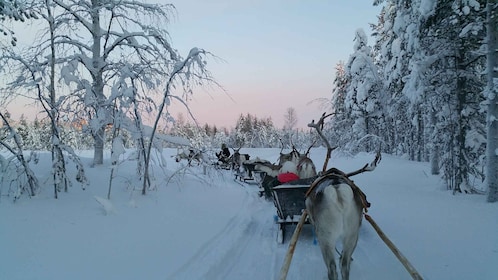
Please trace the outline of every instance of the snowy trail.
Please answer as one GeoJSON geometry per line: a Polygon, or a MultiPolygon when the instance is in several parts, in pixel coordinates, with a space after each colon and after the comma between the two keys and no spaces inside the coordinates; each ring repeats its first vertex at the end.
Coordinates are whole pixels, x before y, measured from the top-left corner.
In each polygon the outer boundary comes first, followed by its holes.
{"type": "MultiPolygon", "coordinates": [[[[260,268],[263,263],[267,267],[266,260],[269,258],[273,258],[274,250],[270,247],[274,246],[273,227],[273,222],[268,212],[273,210],[272,204],[257,197],[257,186],[245,186],[247,196],[244,204],[240,211],[230,218],[227,223],[219,233],[213,238],[205,243],[200,250],[177,271],[166,279],[243,279],[256,267],[260,268]],[[256,256],[261,254],[265,255],[261,259],[256,256]],[[245,266],[242,270],[241,265],[245,266]]],[[[273,268],[273,264],[269,268],[273,268]]]]}
{"type": "Polygon", "coordinates": [[[238,236],[237,240],[231,248],[217,262],[202,278],[205,279],[243,279],[249,275],[257,268],[259,272],[270,276],[274,273],[272,270],[274,266],[271,262],[269,263],[266,261],[274,259],[274,252],[272,244],[271,220],[267,218],[267,222],[263,223],[253,216],[248,223],[244,227],[244,231],[238,236]]]}
{"type": "MultiPolygon", "coordinates": [[[[272,202],[267,201],[257,195],[257,186],[249,185],[244,187],[246,191],[246,198],[240,210],[231,217],[215,237],[209,240],[179,269],[165,279],[183,280],[192,279],[278,279],[283,262],[289,245],[289,241],[295,229],[295,225],[287,225],[287,232],[283,245],[276,242],[277,226],[274,222],[273,217],[277,212],[272,202]]],[[[352,279],[411,279],[409,275],[377,235],[371,226],[364,220],[360,230],[360,239],[356,250],[353,256],[351,275],[352,279]],[[388,272],[385,266],[386,262],[390,263],[388,272]]],[[[315,240],[311,225],[307,224],[302,228],[287,278],[289,280],[312,279],[326,279],[327,271],[318,245],[315,240]]],[[[232,183],[240,187],[240,184],[232,183]]]]}
{"type": "MultiPolygon", "coordinates": [[[[84,191],[74,187],[57,200],[53,199],[50,186],[45,186],[42,193],[31,199],[22,199],[13,204],[6,196],[0,203],[0,279],[18,280],[61,279],[85,280],[90,279],[125,280],[147,279],[186,280],[220,280],[277,279],[295,226],[288,225],[283,245],[276,242],[277,227],[273,219],[277,212],[272,202],[259,197],[256,185],[243,186],[233,182],[233,173],[209,169],[207,174],[195,166],[145,196],[136,194],[130,186],[130,176],[134,176],[134,162],[124,162],[113,192],[112,203],[115,212],[104,214],[102,205],[95,201],[95,196],[104,197],[107,191],[108,168],[92,168],[88,170],[90,177],[96,180],[84,191]]],[[[495,234],[498,230],[497,217],[498,205],[484,202],[483,195],[453,195],[443,188],[439,177],[429,175],[429,164],[411,162],[384,154],[382,163],[374,172],[355,177],[355,183],[363,189],[372,205],[368,212],[389,238],[425,279],[457,280],[464,279],[495,280],[497,276],[495,266],[498,261],[498,242],[495,234]]],[[[359,241],[353,256],[351,279],[364,280],[383,279],[387,280],[412,279],[408,273],[365,219],[360,229],[359,241]]],[[[318,246],[314,241],[311,224],[303,226],[286,280],[326,279],[327,272],[318,246]]],[[[333,165],[342,170],[352,171],[372,160],[372,154],[362,154],[355,157],[333,157],[333,165]]],[[[274,160],[280,149],[256,149],[254,155],[274,160]]],[[[50,174],[50,154],[45,153],[41,171],[50,174]]],[[[182,167],[171,158],[166,174],[171,174],[182,167]]],[[[318,149],[311,152],[317,162],[324,157],[324,149],[318,149]]],[[[167,150],[169,156],[177,150],[167,150]]]]}

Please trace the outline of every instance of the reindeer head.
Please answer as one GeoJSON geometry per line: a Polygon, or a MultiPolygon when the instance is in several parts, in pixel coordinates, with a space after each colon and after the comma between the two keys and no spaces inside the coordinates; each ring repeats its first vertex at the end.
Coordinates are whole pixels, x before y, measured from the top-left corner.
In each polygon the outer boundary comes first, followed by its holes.
{"type": "Polygon", "coordinates": [[[301,156],[300,152],[293,146],[293,148],[291,152],[289,153],[283,154],[285,153],[280,152],[279,163],[279,165],[283,165],[286,162],[291,161],[296,163],[300,160],[299,159],[301,156]]]}

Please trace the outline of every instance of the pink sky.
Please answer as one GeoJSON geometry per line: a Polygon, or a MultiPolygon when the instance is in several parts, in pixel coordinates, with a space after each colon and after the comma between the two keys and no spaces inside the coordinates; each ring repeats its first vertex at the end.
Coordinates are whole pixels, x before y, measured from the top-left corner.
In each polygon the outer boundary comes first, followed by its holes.
{"type": "MultiPolygon", "coordinates": [[[[330,99],[335,66],[340,61],[347,61],[353,49],[354,32],[358,28],[362,28],[369,34],[369,23],[375,23],[380,9],[367,1],[361,3],[353,1],[331,0],[303,1],[299,0],[245,1],[221,0],[173,0],[177,12],[169,27],[173,46],[185,57],[192,47],[201,47],[220,58],[208,60],[208,68],[218,83],[222,85],[225,91],[215,87],[198,88],[189,104],[190,109],[200,125],[207,124],[230,128],[234,126],[240,114],[251,114],[261,118],[271,117],[276,127],[283,128],[285,111],[291,106],[297,111],[298,127],[303,128],[313,119],[319,118],[323,112],[317,99],[330,99]]],[[[17,105],[8,107],[14,118],[18,118],[21,114],[29,115],[38,110],[17,105]]],[[[177,104],[171,109],[175,118],[180,111],[187,117],[185,109],[177,104]]]]}
{"type": "Polygon", "coordinates": [[[217,81],[225,88],[226,92],[213,88],[196,91],[193,99],[189,105],[199,124],[214,124],[218,126],[233,127],[239,115],[248,113],[263,118],[271,117],[277,127],[283,127],[286,109],[292,107],[296,109],[298,120],[298,127],[304,127],[313,119],[318,119],[324,110],[319,107],[320,103],[311,101],[321,98],[330,98],[334,76],[335,65],[340,61],[347,61],[353,49],[354,32],[358,28],[362,28],[369,34],[369,23],[375,23],[380,9],[372,6],[370,2],[360,3],[353,1],[328,0],[316,1],[281,0],[273,1],[240,1],[220,0],[214,1],[192,0],[171,1],[176,7],[178,15],[171,23],[170,30],[174,46],[185,56],[192,47],[203,48],[221,58],[226,62],[212,60],[208,62],[208,67],[217,81]]]}

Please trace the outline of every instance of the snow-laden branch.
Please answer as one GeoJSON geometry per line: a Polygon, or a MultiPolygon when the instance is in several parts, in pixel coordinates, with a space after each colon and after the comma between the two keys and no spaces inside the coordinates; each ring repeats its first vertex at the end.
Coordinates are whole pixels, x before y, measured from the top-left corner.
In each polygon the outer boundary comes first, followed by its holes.
{"type": "Polygon", "coordinates": [[[169,77],[164,91],[162,101],[158,109],[158,112],[153,125],[152,130],[150,134],[150,139],[147,148],[145,161],[144,178],[143,185],[142,194],[145,195],[148,181],[149,171],[150,156],[153,144],[159,121],[160,120],[165,107],[169,102],[170,92],[176,78],[185,70],[187,71],[183,74],[187,75],[187,80],[190,79],[190,68],[196,64],[200,68],[202,72],[205,72],[204,68],[204,64],[202,61],[201,56],[207,54],[205,50],[197,48],[192,48],[187,57],[182,61],[178,61],[173,68],[172,72],[169,77]]]}

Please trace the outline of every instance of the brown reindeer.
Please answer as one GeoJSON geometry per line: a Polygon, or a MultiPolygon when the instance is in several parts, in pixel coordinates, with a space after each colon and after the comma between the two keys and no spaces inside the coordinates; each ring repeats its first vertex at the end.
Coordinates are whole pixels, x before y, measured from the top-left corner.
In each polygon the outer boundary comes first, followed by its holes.
{"type": "Polygon", "coordinates": [[[251,172],[249,172],[245,169],[243,164],[249,160],[251,155],[247,154],[241,154],[240,151],[241,147],[237,149],[233,149],[234,151],[231,157],[231,168],[233,171],[240,172],[244,172],[248,173],[249,178],[250,177],[252,176],[251,172]]]}

